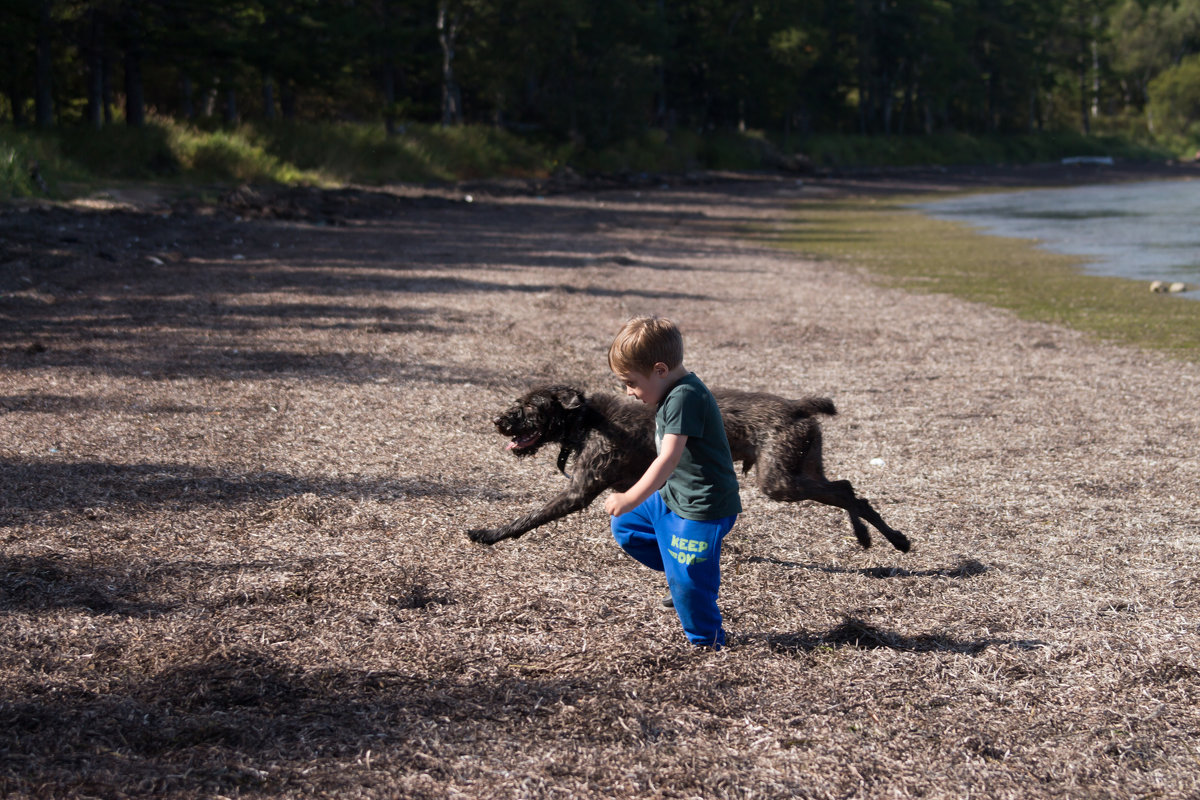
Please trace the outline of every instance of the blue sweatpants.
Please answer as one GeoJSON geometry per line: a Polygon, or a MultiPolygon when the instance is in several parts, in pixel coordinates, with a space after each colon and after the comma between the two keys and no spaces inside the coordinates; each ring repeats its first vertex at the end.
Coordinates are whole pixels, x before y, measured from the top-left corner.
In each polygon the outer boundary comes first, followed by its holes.
{"type": "Polygon", "coordinates": [[[651,569],[665,573],[673,603],[687,637],[691,643],[719,649],[726,641],[717,601],[720,579],[719,559],[722,540],[735,523],[737,515],[711,521],[697,521],[682,518],[669,510],[657,491],[639,506],[626,514],[612,518],[611,527],[616,542],[627,554],[651,569]]]}

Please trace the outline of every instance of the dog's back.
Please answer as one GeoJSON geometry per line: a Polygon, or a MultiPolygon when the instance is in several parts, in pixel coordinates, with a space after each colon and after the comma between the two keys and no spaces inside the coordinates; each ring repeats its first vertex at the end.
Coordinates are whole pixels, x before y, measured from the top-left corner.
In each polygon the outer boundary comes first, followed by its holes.
{"type": "Polygon", "coordinates": [[[758,462],[762,449],[771,441],[790,440],[805,451],[814,438],[819,437],[819,425],[813,417],[819,414],[833,415],[837,412],[831,399],[816,397],[790,399],[767,393],[722,389],[714,389],[713,393],[720,408],[733,460],[742,462],[742,473],[746,473],[758,462]]]}

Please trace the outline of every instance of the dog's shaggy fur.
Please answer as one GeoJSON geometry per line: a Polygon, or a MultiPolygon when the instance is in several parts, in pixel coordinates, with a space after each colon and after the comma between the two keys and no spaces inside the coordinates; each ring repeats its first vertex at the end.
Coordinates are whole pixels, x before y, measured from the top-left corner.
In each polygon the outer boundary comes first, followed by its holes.
{"type": "MultiPolygon", "coordinates": [[[[627,490],[638,480],[655,458],[653,408],[614,395],[599,393],[588,396],[571,386],[549,386],[532,389],[493,421],[499,431],[512,439],[507,448],[519,457],[528,457],[549,444],[559,444],[558,467],[565,475],[569,459],[574,455],[574,470],[567,488],[543,507],[502,527],[469,530],[470,539],[486,544],[517,537],[545,523],[585,508],[606,489],[627,490]]],[[[866,499],[857,497],[849,481],[828,481],[823,472],[820,425],[815,415],[837,413],[830,398],[787,399],[770,394],[725,390],[713,390],[722,414],[733,460],[742,462],[744,474],[757,465],[757,486],[767,497],[781,501],[812,500],[847,510],[858,543],[868,548],[872,541],[863,519],[879,530],[896,549],[906,552],[911,548],[907,537],[887,525],[866,499]]]]}

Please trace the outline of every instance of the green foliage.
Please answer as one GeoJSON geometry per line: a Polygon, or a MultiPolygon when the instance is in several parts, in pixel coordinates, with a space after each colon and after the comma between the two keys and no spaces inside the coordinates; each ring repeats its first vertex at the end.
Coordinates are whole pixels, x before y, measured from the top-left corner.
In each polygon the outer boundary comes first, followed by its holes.
{"type": "Polygon", "coordinates": [[[1194,145],[1200,142],[1200,53],[1183,59],[1179,64],[1160,73],[1149,85],[1149,113],[1164,134],[1194,145]]]}
{"type": "MultiPolygon", "coordinates": [[[[249,120],[403,122],[406,134],[375,146],[384,159],[381,177],[432,165],[429,176],[487,173],[497,161],[526,160],[514,142],[470,132],[462,141],[420,133],[416,124],[442,120],[442,97],[460,99],[463,120],[536,134],[552,150],[563,146],[624,169],[666,160],[704,165],[745,164],[757,158],[753,140],[733,131],[760,130],[809,137],[855,134],[889,139],[867,150],[887,151],[900,136],[964,133],[980,136],[1113,128],[1115,120],[1135,137],[1152,81],[1179,71],[1188,57],[1200,53],[1200,0],[913,0],[874,3],[789,0],[424,0],[325,2],[318,0],[225,0],[139,3],[128,0],[0,0],[0,112],[27,124],[35,114],[60,126],[149,113],[214,132],[249,120]],[[689,152],[685,134],[673,133],[669,143],[654,142],[659,129],[695,132],[705,143],[689,152]]],[[[234,136],[191,154],[205,171],[233,175],[287,171],[234,136]]],[[[904,144],[898,157],[937,160],[943,140],[935,139],[919,154],[904,144]]],[[[339,171],[362,173],[362,165],[347,165],[339,171]]]]}

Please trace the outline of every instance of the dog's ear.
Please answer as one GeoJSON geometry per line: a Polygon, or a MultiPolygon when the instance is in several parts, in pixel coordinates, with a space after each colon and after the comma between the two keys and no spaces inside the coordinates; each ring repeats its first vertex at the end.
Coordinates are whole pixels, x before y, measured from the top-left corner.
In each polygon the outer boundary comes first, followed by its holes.
{"type": "Polygon", "coordinates": [[[557,387],[553,392],[554,399],[565,409],[572,410],[582,407],[585,402],[585,397],[580,391],[571,387],[557,387]]]}

